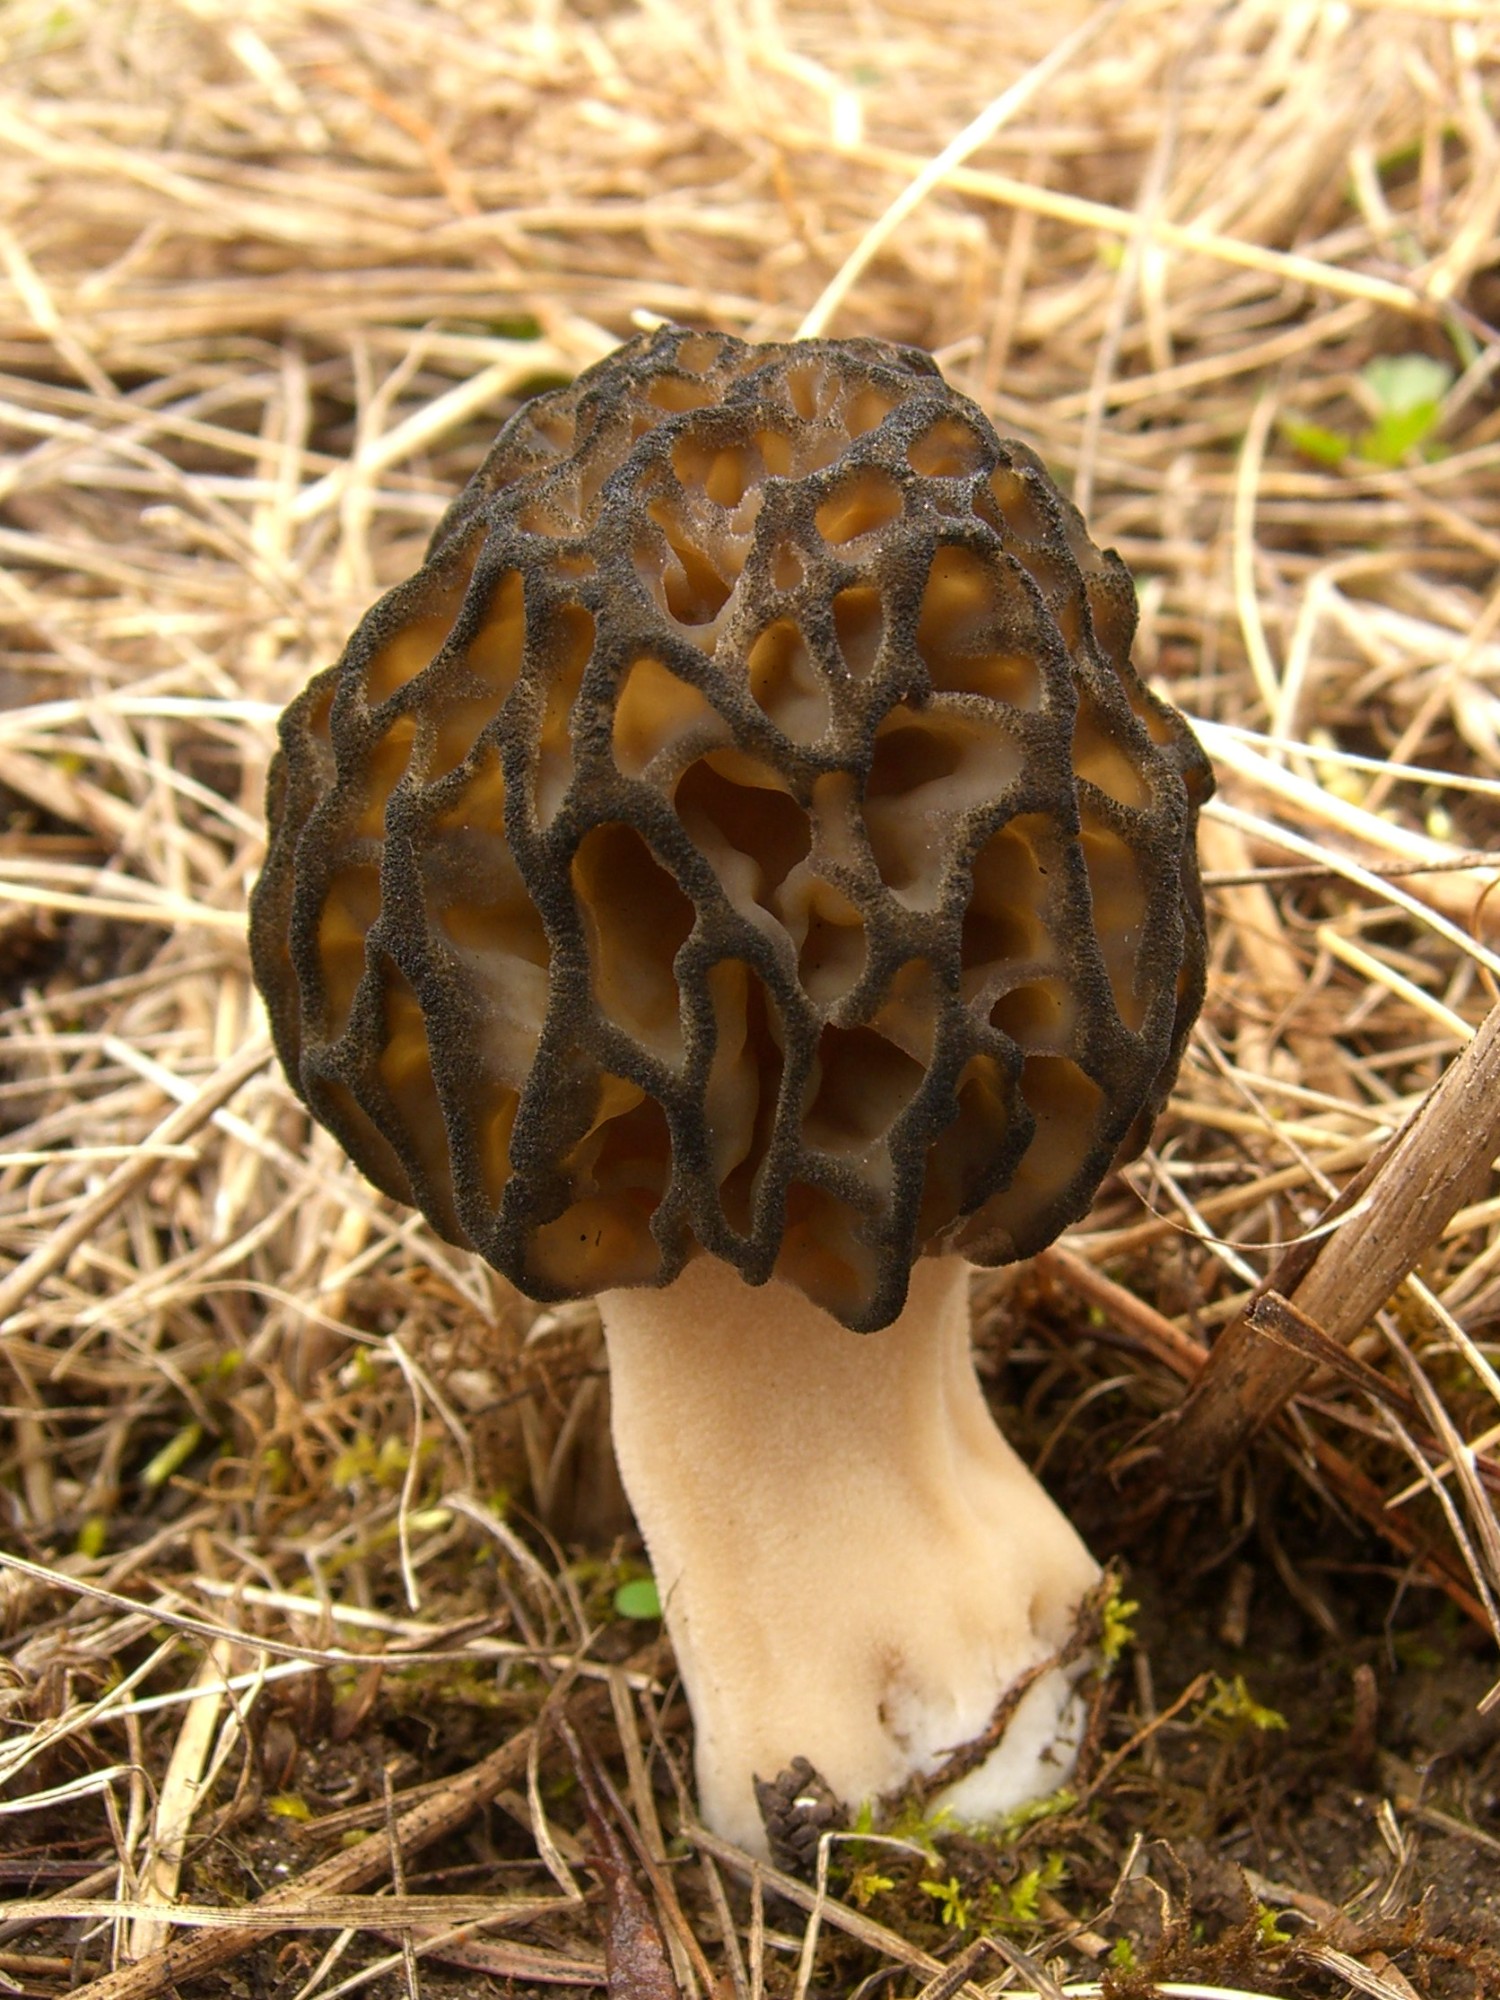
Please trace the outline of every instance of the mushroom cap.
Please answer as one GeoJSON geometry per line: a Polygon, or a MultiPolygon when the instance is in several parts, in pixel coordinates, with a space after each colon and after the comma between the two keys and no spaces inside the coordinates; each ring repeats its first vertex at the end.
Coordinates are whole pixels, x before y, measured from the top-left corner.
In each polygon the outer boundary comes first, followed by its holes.
{"type": "Polygon", "coordinates": [[[541,1299],[668,1281],[701,1249],[757,1283],[775,1274],[857,1330],[884,1325],[900,1310],[914,1256],[941,1249],[990,1265],[1033,1253],[1086,1210],[1112,1160],[1145,1140],[1202,997],[1205,942],[1193,836],[1209,766],[1181,716],[1145,689],[1128,657],[1136,619],[1133,584],[1024,446],[1003,440],[923,353],[870,340],[767,345],[669,327],[521,408],[438,527],[420,571],[386,595],[284,715],[269,787],[270,852],[251,907],[253,963],[288,1077],[371,1180],[541,1299]]]}

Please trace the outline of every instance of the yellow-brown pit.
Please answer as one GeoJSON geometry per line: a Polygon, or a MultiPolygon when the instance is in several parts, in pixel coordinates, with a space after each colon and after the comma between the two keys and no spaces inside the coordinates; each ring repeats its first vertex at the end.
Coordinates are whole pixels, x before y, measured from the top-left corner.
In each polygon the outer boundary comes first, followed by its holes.
{"type": "Polygon", "coordinates": [[[1133,590],[1026,448],[1003,441],[921,354],[871,341],[751,347],[725,336],[663,329],[519,411],[439,528],[423,570],[376,605],[332,667],[287,711],[270,793],[271,847],[251,918],[254,961],[288,1074],[372,1178],[539,1297],[668,1280],[699,1250],[728,1259],[750,1281],[783,1276],[853,1328],[880,1326],[900,1309],[913,1256],[949,1248],[990,1263],[1029,1253],[1082,1213],[1119,1146],[1161,1103],[1202,991],[1203,941],[1192,841],[1208,768],[1181,718],[1144,689],[1130,662],[1133,590]]]}

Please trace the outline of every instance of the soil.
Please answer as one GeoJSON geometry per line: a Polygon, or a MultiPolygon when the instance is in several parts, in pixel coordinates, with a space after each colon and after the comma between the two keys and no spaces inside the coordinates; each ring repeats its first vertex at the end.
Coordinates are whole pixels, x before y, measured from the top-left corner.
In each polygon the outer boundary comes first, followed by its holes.
{"type": "MultiPolygon", "coordinates": [[[[1349,1964],[1379,1996],[1500,1994],[1500,1702],[1486,1703],[1495,1673],[1485,1638],[1439,1591],[1397,1569],[1263,1447],[1212,1493],[1115,1548],[1111,1527],[1128,1518],[1101,1469],[1118,1439],[1085,1426],[1057,1491],[1098,1549],[1116,1559],[1134,1633],[1102,1698],[1081,1801],[987,1839],[937,1823],[897,1825],[914,1852],[840,1844],[830,1876],[835,1894],[911,1946],[952,1961],[988,1930],[1023,1966],[1019,1984],[1101,1977],[1125,2000],[1166,1978],[1284,1994],[1346,1991],[1349,1964]]],[[[237,1904],[292,1879],[352,1834],[316,1823],[373,1801],[377,1827],[385,1794],[459,1773],[535,1715],[541,1687],[523,1676],[502,1691],[484,1669],[419,1667],[373,1679],[320,1673],[273,1690],[255,1716],[253,1759],[221,1780],[185,1874],[182,1892],[195,1901],[237,1904]]],[[[408,1864],[406,1892],[460,1894],[547,1889],[522,1801],[511,1796],[408,1864]]],[[[576,1772],[555,1737],[538,1773],[547,1811],[587,1893],[576,1914],[525,1931],[529,1945],[598,1964],[610,1906],[576,1772]]],[[[98,1814],[82,1806],[0,1823],[16,1895],[48,1890],[97,1842],[98,1814]]],[[[321,1958],[326,1934],[289,1931],[181,1989],[184,1999],[294,1993],[321,1958]]],[[[917,1994],[923,1979],[824,1924],[812,1992],[863,1999],[917,1994]]],[[[713,1966],[724,1966],[716,1919],[697,1864],[672,1834],[678,1798],[665,1761],[654,1759],[652,1781],[680,1901],[713,1966]]],[[[608,1617],[611,1590],[633,1553],[619,1544],[578,1554],[574,1572],[602,1629],[597,1655],[622,1659],[656,1628],[608,1617]]],[[[455,1944],[422,1961],[425,2000],[486,1993],[544,1996],[560,1988],[486,1973],[455,1944]]],[[[767,1905],[766,1995],[793,1993],[804,1913],[773,1893],[767,1905]]],[[[426,1578],[428,1617],[461,1619],[489,1608],[473,1565],[426,1578]]],[[[691,1762],[685,1705],[668,1694],[661,1737],[680,1774],[691,1762]]],[[[1013,1430],[1043,1436],[1063,1405],[1056,1389],[1008,1413],[1013,1430]]],[[[339,1976],[391,1953],[392,1937],[367,1932],[350,1945],[339,1976]]],[[[150,1724],[142,1747],[148,1768],[160,1770],[177,1722],[150,1724]]],[[[616,1740],[600,1726],[592,1738],[622,1796],[627,1783],[616,1740]]],[[[407,1990],[400,1968],[378,1973],[367,1989],[378,1998],[407,1990]]],[[[725,1873],[730,1908],[749,1925],[747,1885],[725,1873]]],[[[19,1982],[24,1995],[64,1991],[51,1971],[19,1982]]],[[[166,1491],[145,1535],[187,1497],[166,1491]]],[[[41,1777],[55,1783],[74,1773],[64,1751],[41,1777]]],[[[651,1988],[619,1985],[620,2000],[652,2000],[651,1988]]],[[[1026,1355],[1001,1386],[1024,1386],[1026,1355]]],[[[58,1949],[34,1932],[20,1951],[58,1949]]],[[[97,1970],[80,1942],[79,1977],[97,1970]]]]}

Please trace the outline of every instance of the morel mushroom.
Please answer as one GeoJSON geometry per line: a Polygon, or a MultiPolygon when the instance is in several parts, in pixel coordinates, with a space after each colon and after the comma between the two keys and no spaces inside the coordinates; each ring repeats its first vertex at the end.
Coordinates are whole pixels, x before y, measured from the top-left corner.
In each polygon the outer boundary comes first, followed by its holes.
{"type": "Polygon", "coordinates": [[[1131,665],[1134,590],[1026,448],[1003,440],[921,353],[868,340],[751,347],[725,335],[663,329],[522,408],[439,526],[421,571],[387,595],[285,715],[270,787],[271,848],[251,918],[254,964],[288,1076],[369,1177],[540,1300],[598,1294],[609,1343],[618,1459],[652,1558],[695,1720],[701,1809],[719,1831],[763,1848],[754,1787],[803,1755],[846,1801],[888,1793],[982,1734],[1029,1674],[999,1746],[946,1800],[980,1818],[1058,1784],[1069,1759],[1077,1664],[1051,1666],[1099,1572],[1078,1537],[994,1427],[969,1360],[968,1268],[1027,1256],[1084,1213],[1110,1164],[1144,1142],[1202,996],[1204,945],[1193,836],[1209,770],[1183,719],[1146,690],[1131,665]]]}

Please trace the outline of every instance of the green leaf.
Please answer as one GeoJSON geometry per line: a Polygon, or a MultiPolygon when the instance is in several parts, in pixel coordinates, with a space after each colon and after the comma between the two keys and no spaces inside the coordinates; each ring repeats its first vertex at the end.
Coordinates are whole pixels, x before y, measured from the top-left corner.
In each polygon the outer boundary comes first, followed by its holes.
{"type": "Polygon", "coordinates": [[[1341,433],[1318,424],[1284,416],[1278,424],[1282,434],[1294,448],[1317,463],[1336,466],[1349,456],[1353,447],[1351,439],[1341,433]]]}
{"type": "Polygon", "coordinates": [[[653,1620],[662,1617],[661,1603],[654,1578],[647,1576],[622,1583],[615,1591],[613,1601],[615,1613],[621,1617],[633,1620],[653,1620]]]}
{"type": "Polygon", "coordinates": [[[1405,410],[1384,412],[1358,439],[1356,449],[1360,457],[1382,466],[1396,466],[1411,452],[1423,444],[1435,428],[1440,414],[1440,404],[1434,400],[1405,410]]]}
{"type": "Polygon", "coordinates": [[[1355,447],[1360,457],[1381,466],[1394,466],[1427,441],[1439,421],[1442,399],[1455,378],[1451,365],[1421,352],[1374,357],[1361,371],[1361,379],[1377,409],[1375,420],[1360,436],[1355,447]]]}
{"type": "Polygon", "coordinates": [[[1454,380],[1454,371],[1448,364],[1420,352],[1375,357],[1361,371],[1361,377],[1383,415],[1401,415],[1441,401],[1454,380]]]}

